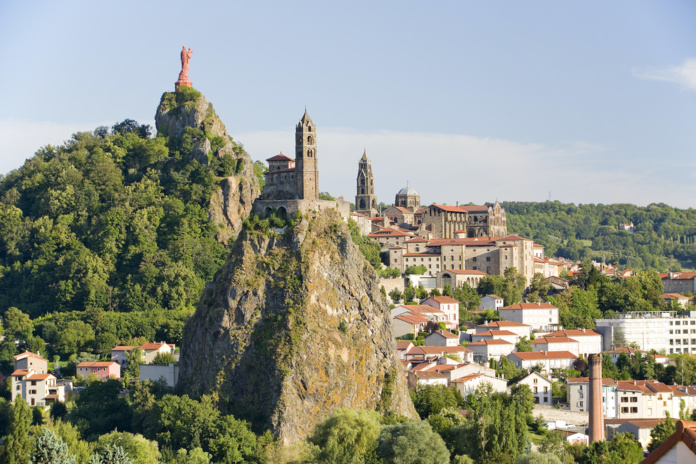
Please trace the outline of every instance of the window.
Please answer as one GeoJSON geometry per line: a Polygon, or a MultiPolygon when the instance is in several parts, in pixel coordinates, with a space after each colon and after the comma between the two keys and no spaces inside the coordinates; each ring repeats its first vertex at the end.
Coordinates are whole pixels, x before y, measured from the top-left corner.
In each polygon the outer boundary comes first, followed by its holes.
{"type": "Polygon", "coordinates": [[[629,409],[626,407],[622,407],[621,409],[621,413],[628,413],[629,409]]]}
{"type": "Polygon", "coordinates": [[[548,391],[548,386],[544,386],[544,393],[547,393],[548,391]]]}
{"type": "Polygon", "coordinates": [[[537,384],[538,383],[538,379],[536,378],[534,378],[533,381],[534,384],[537,384]]]}
{"type": "Polygon", "coordinates": [[[652,408],[649,408],[648,411],[648,415],[652,415],[652,408]]]}
{"type": "Polygon", "coordinates": [[[486,261],[489,262],[490,262],[491,258],[490,260],[490,257],[486,257],[486,261]]]}
{"type": "Polygon", "coordinates": [[[583,407],[584,403],[585,402],[581,401],[579,403],[579,407],[583,407]]]}
{"type": "Polygon", "coordinates": [[[635,403],[639,400],[638,399],[637,397],[631,397],[630,401],[635,403]]]}
{"type": "Polygon", "coordinates": [[[472,261],[475,262],[477,261],[477,257],[473,257],[472,261]]]}
{"type": "Polygon", "coordinates": [[[621,402],[627,402],[629,401],[628,398],[629,397],[622,397],[621,400],[621,402]]]}
{"type": "Polygon", "coordinates": [[[638,408],[636,407],[631,407],[631,413],[636,414],[638,412],[638,408]]]}
{"type": "Polygon", "coordinates": [[[670,329],[669,332],[669,334],[673,334],[674,333],[674,329],[670,329]]]}

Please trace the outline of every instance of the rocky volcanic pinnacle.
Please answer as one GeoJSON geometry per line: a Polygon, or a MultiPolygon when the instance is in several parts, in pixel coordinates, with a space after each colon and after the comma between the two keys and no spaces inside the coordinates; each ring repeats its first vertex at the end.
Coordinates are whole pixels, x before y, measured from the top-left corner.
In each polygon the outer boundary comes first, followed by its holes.
{"type": "Polygon", "coordinates": [[[185,327],[182,348],[180,380],[186,392],[193,395],[211,394],[237,416],[250,420],[257,431],[269,428],[286,445],[305,437],[337,407],[377,409],[413,418],[417,417],[409,396],[401,364],[397,358],[388,304],[380,293],[376,274],[352,240],[346,226],[336,211],[327,210],[293,221],[283,229],[245,228],[233,247],[228,260],[204,293],[195,314],[185,327]]]}
{"type": "Polygon", "coordinates": [[[235,162],[235,174],[219,181],[219,188],[211,198],[208,215],[218,225],[217,240],[226,244],[229,239],[234,239],[241,229],[243,221],[251,211],[254,200],[260,195],[261,189],[258,181],[254,174],[252,158],[240,147],[234,143],[213,108],[212,104],[207,102],[204,96],[192,89],[187,92],[167,92],[163,94],[155,116],[156,125],[158,132],[167,136],[178,138],[183,136],[187,127],[201,130],[204,135],[194,146],[191,154],[200,162],[208,165],[209,157],[216,156],[222,158],[229,155],[235,162]],[[216,136],[219,147],[213,153],[211,142],[216,136]]]}

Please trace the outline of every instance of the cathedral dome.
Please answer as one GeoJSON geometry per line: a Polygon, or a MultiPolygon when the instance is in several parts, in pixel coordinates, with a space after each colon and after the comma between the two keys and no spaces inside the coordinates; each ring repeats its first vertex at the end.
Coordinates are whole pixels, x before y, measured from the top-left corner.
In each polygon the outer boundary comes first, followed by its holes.
{"type": "Polygon", "coordinates": [[[408,186],[403,188],[396,194],[399,195],[418,195],[418,193],[412,187],[408,186]]]}

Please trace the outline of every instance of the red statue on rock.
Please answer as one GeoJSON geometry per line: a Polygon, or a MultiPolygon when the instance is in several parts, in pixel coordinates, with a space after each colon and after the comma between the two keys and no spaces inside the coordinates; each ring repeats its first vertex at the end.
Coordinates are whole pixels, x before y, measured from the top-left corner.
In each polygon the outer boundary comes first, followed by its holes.
{"type": "Polygon", "coordinates": [[[180,86],[185,86],[192,87],[192,84],[187,75],[189,70],[189,61],[191,57],[192,53],[192,49],[186,49],[186,46],[183,46],[181,53],[181,57],[182,69],[179,75],[178,79],[175,84],[175,91],[179,90],[180,86]]]}

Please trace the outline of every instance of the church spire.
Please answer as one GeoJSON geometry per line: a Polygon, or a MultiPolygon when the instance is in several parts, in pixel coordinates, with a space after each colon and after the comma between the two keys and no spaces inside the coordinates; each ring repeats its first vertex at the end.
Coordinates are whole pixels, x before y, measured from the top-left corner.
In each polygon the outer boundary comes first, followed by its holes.
{"type": "Polygon", "coordinates": [[[372,217],[377,216],[377,200],[374,191],[374,180],[371,166],[371,162],[366,153],[366,148],[359,162],[359,169],[357,177],[356,194],[356,198],[355,202],[356,208],[356,212],[372,217]]]}

